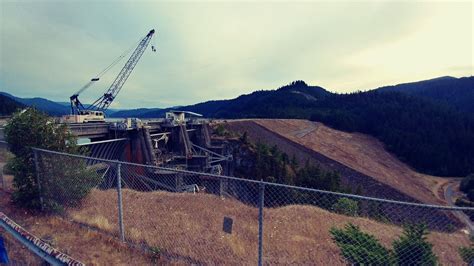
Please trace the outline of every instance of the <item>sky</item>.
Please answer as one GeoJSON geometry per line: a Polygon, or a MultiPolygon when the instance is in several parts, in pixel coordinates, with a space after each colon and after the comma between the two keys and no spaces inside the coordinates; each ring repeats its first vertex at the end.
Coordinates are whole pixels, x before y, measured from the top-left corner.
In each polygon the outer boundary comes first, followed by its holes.
{"type": "MultiPolygon", "coordinates": [[[[113,104],[112,108],[166,107],[191,104],[214,99],[228,99],[257,90],[278,88],[295,80],[302,80],[311,85],[321,86],[332,92],[344,93],[375,88],[381,86],[445,76],[473,76],[473,17],[474,9],[472,1],[335,1],[277,2],[247,1],[243,2],[221,1],[162,2],[157,1],[11,1],[0,0],[0,90],[21,97],[42,97],[67,103],[70,96],[125,51],[135,45],[152,29],[157,30],[151,44],[157,48],[156,54],[147,49],[113,104]]],[[[127,60],[122,60],[96,84],[81,94],[79,98],[86,103],[92,102],[108,88],[127,60]]]]}

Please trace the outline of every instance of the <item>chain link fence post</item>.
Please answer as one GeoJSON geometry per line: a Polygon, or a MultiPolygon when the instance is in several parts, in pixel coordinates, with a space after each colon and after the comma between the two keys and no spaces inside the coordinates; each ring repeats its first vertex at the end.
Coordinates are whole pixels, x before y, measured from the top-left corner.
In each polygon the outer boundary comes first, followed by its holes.
{"type": "Polygon", "coordinates": [[[44,204],[43,199],[41,186],[40,171],[39,162],[38,151],[34,149],[33,151],[34,155],[35,171],[36,175],[36,179],[38,188],[38,192],[40,203],[40,208],[42,212],[44,209],[44,204]]]}
{"type": "Polygon", "coordinates": [[[264,199],[265,185],[262,179],[259,184],[259,218],[258,223],[259,227],[258,246],[258,266],[262,266],[263,246],[263,219],[264,199]]]}
{"type": "Polygon", "coordinates": [[[6,182],[3,175],[3,171],[4,165],[1,169],[0,167],[0,177],[3,191],[4,190],[6,190],[6,182]]]}
{"type": "Polygon", "coordinates": [[[116,167],[117,175],[117,183],[118,203],[118,210],[119,228],[120,238],[122,242],[125,242],[124,230],[123,217],[123,209],[122,194],[121,175],[121,163],[118,163],[116,167]]]}

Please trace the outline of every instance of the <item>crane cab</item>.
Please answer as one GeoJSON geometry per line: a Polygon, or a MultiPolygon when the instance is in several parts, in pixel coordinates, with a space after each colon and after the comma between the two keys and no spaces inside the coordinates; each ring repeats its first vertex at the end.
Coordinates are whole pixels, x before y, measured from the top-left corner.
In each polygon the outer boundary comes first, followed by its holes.
{"type": "Polygon", "coordinates": [[[61,122],[64,123],[90,123],[105,122],[105,116],[103,112],[102,111],[90,110],[80,110],[79,109],[78,114],[66,115],[61,118],[61,122]]]}

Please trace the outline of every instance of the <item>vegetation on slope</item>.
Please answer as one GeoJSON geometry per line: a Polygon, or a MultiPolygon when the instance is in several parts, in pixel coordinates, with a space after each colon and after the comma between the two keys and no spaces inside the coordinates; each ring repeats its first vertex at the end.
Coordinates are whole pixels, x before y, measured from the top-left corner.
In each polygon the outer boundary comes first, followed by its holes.
{"type": "Polygon", "coordinates": [[[264,97],[256,93],[244,96],[248,99],[244,102],[239,98],[225,102],[214,102],[205,109],[206,103],[184,108],[193,111],[202,112],[210,117],[229,118],[296,118],[309,119],[322,122],[337,129],[352,132],[356,131],[374,136],[384,143],[389,151],[417,170],[424,173],[442,176],[464,176],[474,171],[474,117],[466,113],[460,112],[444,104],[436,103],[430,100],[395,92],[384,92],[374,91],[345,94],[321,94],[319,98],[306,97],[299,93],[293,93],[289,91],[301,91],[305,93],[312,88],[301,82],[291,84],[284,89],[274,91],[260,92],[264,97]]]}
{"type": "Polygon", "coordinates": [[[16,97],[10,94],[4,92],[0,92],[0,95],[7,97],[20,103],[25,106],[35,107],[35,108],[53,116],[59,116],[70,113],[70,109],[69,105],[62,104],[43,98],[38,97],[32,98],[24,98],[16,97]]]}
{"type": "Polygon", "coordinates": [[[464,176],[474,171],[474,118],[442,105],[437,105],[427,101],[398,93],[366,92],[332,96],[330,100],[320,104],[319,108],[311,115],[311,120],[322,122],[337,129],[352,132],[356,131],[371,135],[382,141],[388,150],[419,171],[433,175],[450,176],[464,176]]]}
{"type": "Polygon", "coordinates": [[[38,161],[44,174],[47,170],[49,174],[40,177],[41,191],[36,174],[35,161],[32,147],[40,148],[71,153],[79,153],[79,148],[76,144],[76,139],[67,129],[66,125],[57,125],[50,117],[32,107],[19,112],[15,113],[5,128],[5,133],[9,148],[14,157],[10,158],[8,164],[14,176],[14,186],[13,201],[20,206],[35,209],[42,209],[50,211],[61,211],[64,205],[75,206],[87,195],[91,188],[97,184],[99,176],[93,171],[86,169],[86,165],[83,161],[67,157],[56,156],[47,160],[38,161]],[[40,202],[40,193],[45,198],[44,202],[40,202]]]}
{"type": "MultiPolygon", "coordinates": [[[[236,176],[276,183],[299,186],[310,188],[342,192],[348,192],[348,190],[342,187],[340,180],[340,175],[335,171],[329,171],[322,168],[318,165],[307,162],[301,167],[294,156],[291,159],[286,153],[281,151],[277,146],[269,146],[263,143],[249,143],[245,133],[241,138],[245,149],[251,150],[252,164],[237,164],[234,169],[236,176]]],[[[235,158],[240,155],[235,154],[235,158]]]]}
{"type": "Polygon", "coordinates": [[[22,108],[25,106],[24,105],[6,96],[0,94],[0,115],[10,115],[18,109],[22,108]]]}
{"type": "Polygon", "coordinates": [[[393,86],[389,86],[378,88],[377,91],[390,92],[398,92],[421,97],[426,99],[430,99],[443,104],[449,105],[460,111],[472,114],[474,114],[474,77],[469,77],[458,78],[448,77],[442,77],[434,79],[417,82],[401,84],[393,86]]]}
{"type": "Polygon", "coordinates": [[[341,254],[350,264],[361,265],[369,265],[373,264],[378,265],[438,265],[438,259],[432,250],[433,245],[427,241],[428,232],[426,226],[421,224],[415,225],[409,225],[404,228],[403,234],[397,239],[393,241],[393,250],[388,250],[372,235],[361,231],[358,226],[348,223],[342,230],[334,227],[330,230],[333,240],[341,250],[341,254]]]}

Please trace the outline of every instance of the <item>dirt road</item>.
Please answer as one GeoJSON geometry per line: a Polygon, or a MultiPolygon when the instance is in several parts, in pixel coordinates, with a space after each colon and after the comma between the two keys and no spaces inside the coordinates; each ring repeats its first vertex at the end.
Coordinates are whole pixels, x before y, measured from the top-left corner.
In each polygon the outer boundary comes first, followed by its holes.
{"type": "MultiPolygon", "coordinates": [[[[448,204],[452,206],[456,206],[455,203],[455,187],[459,185],[459,181],[452,181],[448,183],[447,183],[444,190],[444,197],[448,204]]],[[[467,227],[471,236],[474,232],[474,225],[468,216],[464,213],[460,211],[458,212],[454,212],[454,213],[467,227]]]]}

